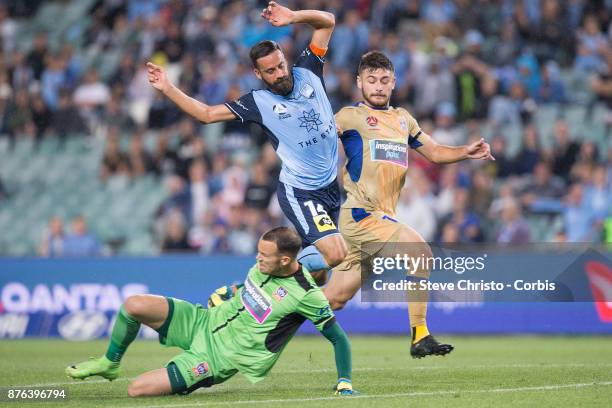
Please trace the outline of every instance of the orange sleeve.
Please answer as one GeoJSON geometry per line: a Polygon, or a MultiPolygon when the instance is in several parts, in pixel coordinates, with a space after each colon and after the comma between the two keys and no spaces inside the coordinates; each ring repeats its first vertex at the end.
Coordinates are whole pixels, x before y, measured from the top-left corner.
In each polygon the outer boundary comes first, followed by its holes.
{"type": "Polygon", "coordinates": [[[327,48],[323,49],[318,47],[312,43],[309,46],[310,50],[316,55],[320,57],[324,57],[327,51],[327,48]]]}

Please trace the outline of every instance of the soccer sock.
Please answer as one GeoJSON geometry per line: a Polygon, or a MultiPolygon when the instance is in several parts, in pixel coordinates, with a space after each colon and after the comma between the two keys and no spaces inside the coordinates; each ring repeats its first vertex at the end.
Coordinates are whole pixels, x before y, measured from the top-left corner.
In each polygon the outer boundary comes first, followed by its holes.
{"type": "Polygon", "coordinates": [[[322,255],[314,245],[310,245],[302,250],[297,257],[298,262],[304,266],[308,271],[313,272],[321,270],[329,270],[330,267],[322,255]]]}
{"type": "Polygon", "coordinates": [[[105,355],[107,359],[113,362],[119,362],[129,346],[135,339],[139,331],[141,324],[135,318],[128,314],[123,304],[122,305],[116,318],[112,331],[110,344],[105,355]]]}
{"type": "Polygon", "coordinates": [[[412,344],[416,343],[422,339],[430,334],[426,324],[421,325],[410,328],[412,329],[412,344]]]}

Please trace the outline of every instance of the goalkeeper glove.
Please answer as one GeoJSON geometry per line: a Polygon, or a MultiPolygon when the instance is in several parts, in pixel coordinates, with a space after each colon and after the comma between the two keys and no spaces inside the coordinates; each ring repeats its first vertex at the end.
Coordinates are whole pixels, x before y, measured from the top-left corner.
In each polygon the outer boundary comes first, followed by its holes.
{"type": "Polygon", "coordinates": [[[239,288],[243,286],[242,284],[236,284],[232,285],[227,285],[219,288],[214,291],[211,295],[208,300],[208,308],[212,308],[220,305],[226,301],[232,298],[239,288]]]}
{"type": "Polygon", "coordinates": [[[344,378],[340,378],[337,383],[334,390],[335,390],[335,395],[353,395],[357,392],[353,392],[351,380],[344,378]]]}

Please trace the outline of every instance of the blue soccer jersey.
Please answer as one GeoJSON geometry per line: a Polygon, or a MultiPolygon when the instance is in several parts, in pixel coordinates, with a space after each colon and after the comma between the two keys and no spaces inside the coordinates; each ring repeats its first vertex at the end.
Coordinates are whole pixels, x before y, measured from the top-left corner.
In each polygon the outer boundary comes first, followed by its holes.
{"type": "Polygon", "coordinates": [[[292,92],[286,96],[279,95],[267,90],[256,90],[242,96],[237,100],[225,104],[242,122],[254,122],[259,124],[265,131],[282,162],[280,181],[290,186],[306,190],[316,190],[328,185],[336,179],[338,157],[337,153],[338,143],[334,114],[325,90],[323,78],[323,68],[324,60],[307,48],[303,52],[292,69],[294,84],[292,92]]]}

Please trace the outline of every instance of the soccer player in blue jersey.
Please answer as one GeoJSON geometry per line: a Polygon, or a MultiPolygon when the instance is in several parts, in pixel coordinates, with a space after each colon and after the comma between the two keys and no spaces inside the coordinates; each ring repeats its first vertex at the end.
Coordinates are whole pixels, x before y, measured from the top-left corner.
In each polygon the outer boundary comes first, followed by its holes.
{"type": "Polygon", "coordinates": [[[297,259],[310,271],[314,273],[317,283],[324,283],[329,269],[341,263],[347,252],[347,247],[336,226],[340,207],[340,191],[336,179],[338,156],[338,140],[333,110],[326,94],[323,76],[324,57],[335,25],[334,14],[315,10],[304,10],[294,11],[270,1],[260,15],[276,27],[300,23],[308,24],[314,28],[310,44],[302,53],[292,68],[288,66],[285,56],[276,42],[266,40],[255,45],[249,52],[255,75],[265,84],[266,89],[252,91],[235,100],[224,104],[209,106],[188,96],[168,81],[164,69],[152,63],[147,63],[149,82],[189,115],[206,124],[234,120],[257,123],[263,128],[282,162],[282,167],[277,194],[282,210],[300,234],[304,248],[297,259]]]}

